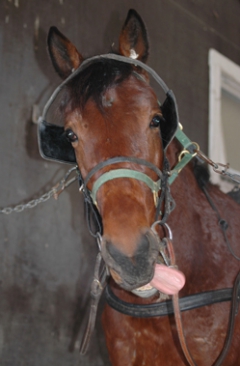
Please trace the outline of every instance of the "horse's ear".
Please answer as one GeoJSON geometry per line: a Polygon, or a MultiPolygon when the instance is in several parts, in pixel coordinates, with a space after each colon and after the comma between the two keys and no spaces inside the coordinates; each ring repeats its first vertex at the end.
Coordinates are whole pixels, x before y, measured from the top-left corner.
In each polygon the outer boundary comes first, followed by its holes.
{"type": "Polygon", "coordinates": [[[64,79],[68,77],[73,71],[79,67],[83,60],[82,56],[77,50],[75,46],[55,27],[51,27],[49,31],[48,37],[47,41],[49,54],[53,65],[56,71],[60,77],[64,79]]]}
{"type": "Polygon", "coordinates": [[[149,45],[147,33],[144,23],[138,13],[134,9],[130,9],[128,13],[127,17],[122,29],[119,40],[119,51],[121,55],[142,61],[142,62],[146,62],[148,57],[149,51],[149,45]]]}

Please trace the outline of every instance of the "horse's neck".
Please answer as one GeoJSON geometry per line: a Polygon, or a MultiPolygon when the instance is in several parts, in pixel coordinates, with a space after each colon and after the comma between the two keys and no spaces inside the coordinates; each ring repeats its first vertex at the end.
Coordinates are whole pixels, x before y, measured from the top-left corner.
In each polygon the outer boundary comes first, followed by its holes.
{"type": "MultiPolygon", "coordinates": [[[[203,191],[200,187],[194,171],[195,162],[193,158],[186,166],[182,168],[175,180],[170,187],[173,198],[176,202],[176,210],[174,211],[179,211],[179,209],[183,212],[187,210],[193,213],[201,213],[204,207],[209,208],[209,204],[206,199],[205,195],[203,191]]],[[[178,158],[180,154],[182,149],[179,143],[174,139],[167,151],[167,158],[170,165],[170,169],[174,169],[178,162],[178,158]]],[[[214,194],[218,194],[223,197],[225,195],[217,188],[219,187],[214,186],[209,182],[207,182],[207,187],[210,191],[214,191],[214,194]]],[[[170,221],[172,217],[177,216],[173,214],[169,217],[170,221]]],[[[213,214],[210,211],[209,214],[213,214]]]]}

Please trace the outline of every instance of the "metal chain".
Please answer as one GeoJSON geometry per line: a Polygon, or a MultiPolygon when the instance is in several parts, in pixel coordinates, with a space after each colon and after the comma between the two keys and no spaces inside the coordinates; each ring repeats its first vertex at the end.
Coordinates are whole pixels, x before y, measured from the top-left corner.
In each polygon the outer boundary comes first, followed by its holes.
{"type": "Polygon", "coordinates": [[[219,174],[227,177],[233,181],[238,184],[240,184],[240,175],[235,173],[236,174],[233,174],[227,171],[229,168],[230,167],[228,163],[227,164],[217,163],[214,162],[209,158],[201,151],[197,151],[197,156],[204,161],[210,165],[211,165],[214,171],[215,172],[219,174]]]}
{"type": "Polygon", "coordinates": [[[48,191],[38,198],[37,198],[26,203],[15,205],[17,206],[11,207],[7,207],[0,209],[0,213],[8,215],[14,212],[19,213],[28,208],[33,208],[39,204],[45,202],[51,198],[52,197],[53,197],[58,200],[58,197],[63,191],[66,188],[71,184],[78,179],[78,176],[76,176],[67,181],[67,180],[72,172],[77,170],[77,166],[69,170],[65,175],[63,179],[48,191]]]}

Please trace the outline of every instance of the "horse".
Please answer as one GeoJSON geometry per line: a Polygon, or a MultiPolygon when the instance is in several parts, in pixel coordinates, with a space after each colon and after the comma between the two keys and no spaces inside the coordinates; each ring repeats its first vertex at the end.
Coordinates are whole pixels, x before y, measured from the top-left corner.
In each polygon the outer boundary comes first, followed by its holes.
{"type": "MultiPolygon", "coordinates": [[[[102,227],[102,232],[98,231],[98,244],[110,277],[108,287],[120,303],[143,308],[153,304],[171,304],[171,298],[179,292],[180,300],[193,295],[214,293],[223,289],[232,289],[239,271],[240,237],[239,227],[240,207],[231,197],[221,192],[217,186],[210,183],[208,173],[196,157],[197,146],[194,144],[194,153],[190,154],[190,149],[184,149],[176,137],[178,126],[178,114],[174,97],[169,94],[162,105],[149,82],[149,70],[141,66],[147,62],[149,51],[149,42],[145,24],[137,12],[131,8],[120,34],[118,52],[86,62],[75,46],[55,27],[51,27],[48,36],[48,50],[54,69],[63,80],[62,95],[59,108],[64,121],[64,128],[58,126],[58,135],[46,121],[44,128],[49,128],[51,133],[41,143],[46,156],[53,157],[57,148],[58,160],[76,162],[81,176],[81,190],[92,194],[87,196],[102,227]],[[191,155],[191,161],[178,171],[170,187],[169,178],[180,160],[187,155],[191,155]],[[221,230],[219,222],[224,223],[225,231],[221,230]],[[173,249],[175,260],[170,259],[173,249]],[[75,72],[82,67],[81,72],[75,72]]],[[[187,363],[178,333],[173,314],[149,317],[127,315],[106,304],[101,317],[110,361],[113,366],[164,366],[189,364],[202,366],[217,364],[240,366],[240,319],[235,308],[233,337],[220,363],[219,357],[227,331],[231,301],[222,301],[181,312],[185,338],[193,360],[187,363]]]]}

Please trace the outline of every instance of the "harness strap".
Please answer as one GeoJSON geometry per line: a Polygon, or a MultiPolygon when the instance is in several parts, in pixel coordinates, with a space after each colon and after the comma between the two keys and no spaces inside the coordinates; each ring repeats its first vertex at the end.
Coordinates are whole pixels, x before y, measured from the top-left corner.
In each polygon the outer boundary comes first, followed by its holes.
{"type": "Polygon", "coordinates": [[[169,183],[170,185],[174,182],[178,175],[181,171],[196,155],[199,150],[199,145],[196,143],[191,141],[182,130],[182,126],[179,122],[179,124],[175,137],[181,144],[183,146],[183,150],[180,152],[178,164],[171,170],[169,179],[169,183]]]}
{"type": "Polygon", "coordinates": [[[231,344],[233,333],[234,331],[235,319],[238,313],[239,304],[240,300],[240,296],[238,292],[238,288],[240,283],[240,271],[239,271],[234,284],[233,293],[232,304],[229,319],[229,321],[227,333],[225,340],[224,346],[221,353],[216,362],[213,366],[220,366],[224,360],[227,355],[229,348],[231,344]]]}
{"type": "Polygon", "coordinates": [[[171,174],[169,178],[169,183],[170,185],[174,182],[178,175],[181,171],[192,159],[194,155],[189,152],[187,153],[186,153],[179,163],[171,170],[170,174],[171,174]]]}
{"type": "Polygon", "coordinates": [[[79,185],[79,189],[83,194],[85,206],[86,221],[87,221],[88,228],[89,234],[95,238],[99,237],[97,233],[102,234],[102,230],[103,231],[101,218],[98,213],[95,205],[94,205],[87,189],[84,188],[84,182],[83,178],[79,169],[77,169],[78,179],[79,185]]]}
{"type": "Polygon", "coordinates": [[[87,326],[85,330],[83,339],[79,351],[82,356],[87,352],[90,340],[91,335],[93,331],[95,324],[98,306],[99,301],[102,293],[106,284],[107,273],[106,269],[105,264],[103,264],[101,253],[99,252],[97,256],[94,273],[94,278],[92,282],[91,289],[91,298],[90,309],[87,326]]]}
{"type": "Polygon", "coordinates": [[[102,234],[102,224],[101,219],[98,213],[97,206],[96,197],[98,189],[105,183],[110,180],[118,178],[130,178],[137,179],[145,183],[152,190],[154,202],[156,207],[155,220],[156,222],[159,218],[163,202],[165,199],[164,210],[164,216],[162,219],[165,223],[171,211],[175,208],[175,204],[170,192],[168,181],[169,173],[169,164],[165,156],[164,159],[164,165],[163,172],[155,165],[143,159],[132,157],[128,157],[120,156],[103,161],[95,166],[87,175],[84,180],[79,169],[77,170],[79,179],[79,189],[83,194],[86,207],[88,229],[89,229],[90,234],[97,239],[98,233],[102,234]],[[112,165],[119,163],[137,164],[145,166],[155,172],[159,179],[156,181],[152,180],[148,175],[139,171],[131,169],[114,169],[102,174],[94,183],[91,192],[87,187],[88,183],[94,175],[96,173],[103,168],[112,165]],[[94,220],[97,226],[97,230],[95,234],[91,224],[90,212],[92,212],[94,220]],[[160,189],[161,191],[160,197],[159,194],[160,189]]]}
{"type": "Polygon", "coordinates": [[[96,180],[93,186],[91,193],[91,197],[93,201],[94,204],[97,205],[96,198],[97,192],[102,185],[108,181],[118,178],[131,178],[139,180],[143,182],[151,189],[153,193],[155,206],[157,206],[157,201],[158,193],[161,187],[161,179],[155,182],[147,175],[141,172],[133,170],[127,169],[117,169],[113,170],[110,170],[110,171],[103,174],[96,180]]]}
{"type": "Polygon", "coordinates": [[[138,158],[134,157],[130,157],[118,156],[120,157],[111,158],[107,160],[101,162],[94,167],[88,174],[84,181],[86,187],[88,183],[95,173],[107,166],[115,164],[124,162],[125,163],[132,163],[146,166],[155,172],[160,178],[162,177],[162,173],[158,167],[151,163],[143,159],[138,158]]]}
{"type": "Polygon", "coordinates": [[[131,64],[135,66],[139,66],[148,72],[160,85],[165,93],[166,94],[170,94],[175,99],[173,92],[171,91],[162,79],[152,68],[140,61],[136,59],[115,54],[104,54],[102,55],[94,56],[83,61],[80,66],[63,81],[55,90],[52,94],[47,103],[45,104],[42,115],[39,120],[44,120],[47,113],[51,105],[56,98],[58,94],[68,82],[85,69],[90,65],[102,59],[111,59],[131,64]]]}
{"type": "MultiPolygon", "coordinates": [[[[104,294],[108,305],[117,311],[129,316],[141,318],[158,317],[170,315],[174,314],[174,312],[172,300],[169,300],[158,303],[144,304],[134,304],[123,301],[114,294],[109,285],[107,285],[104,294]]],[[[233,297],[233,288],[224,288],[226,289],[213,290],[186,296],[179,299],[179,307],[181,312],[187,311],[198,308],[222,302],[231,301],[233,297]]],[[[238,296],[240,300],[240,284],[238,287],[238,296]]]]}
{"type": "MultiPolygon", "coordinates": [[[[231,343],[234,330],[235,321],[238,311],[240,297],[239,293],[240,275],[240,270],[234,283],[232,300],[228,328],[223,348],[219,356],[213,366],[220,366],[226,357],[228,353],[231,343]]],[[[179,339],[184,355],[190,366],[197,366],[191,355],[190,351],[188,349],[183,329],[180,310],[179,305],[179,301],[177,293],[176,295],[173,295],[173,300],[175,320],[179,339]]]]}

